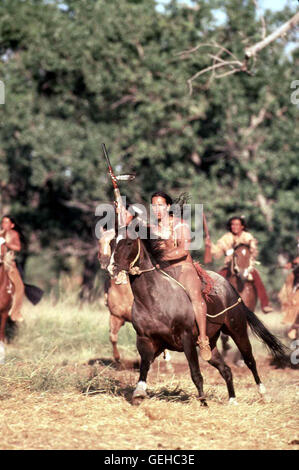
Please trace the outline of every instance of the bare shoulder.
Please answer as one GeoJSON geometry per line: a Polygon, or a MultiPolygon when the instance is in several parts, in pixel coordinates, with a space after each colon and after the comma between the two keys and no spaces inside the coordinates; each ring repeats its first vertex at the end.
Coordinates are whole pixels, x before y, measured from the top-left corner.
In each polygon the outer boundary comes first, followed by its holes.
{"type": "Polygon", "coordinates": [[[19,233],[16,230],[12,229],[7,232],[7,239],[11,242],[16,241],[20,241],[20,237],[19,233]]]}

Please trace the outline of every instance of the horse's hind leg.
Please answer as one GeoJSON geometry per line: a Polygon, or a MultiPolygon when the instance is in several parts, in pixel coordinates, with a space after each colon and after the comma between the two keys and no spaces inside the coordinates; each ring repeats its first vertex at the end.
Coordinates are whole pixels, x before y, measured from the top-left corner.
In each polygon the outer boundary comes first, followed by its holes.
{"type": "Polygon", "coordinates": [[[222,333],[221,332],[220,340],[221,338],[222,348],[222,353],[223,357],[226,357],[227,353],[228,350],[232,348],[231,347],[228,343],[229,339],[229,336],[222,333]]]}
{"type": "Polygon", "coordinates": [[[192,336],[189,334],[185,333],[182,338],[183,346],[185,355],[188,361],[189,366],[192,379],[197,389],[199,394],[199,398],[202,406],[208,406],[204,395],[203,388],[203,378],[200,370],[197,352],[195,343],[192,336]]]}
{"type": "Polygon", "coordinates": [[[264,386],[261,381],[257,371],[256,362],[253,355],[251,343],[250,343],[247,330],[247,325],[245,324],[241,334],[239,329],[238,333],[233,330],[230,331],[230,335],[239,349],[243,357],[245,363],[252,373],[258,388],[260,394],[263,395],[267,392],[264,386]]]}
{"type": "Polygon", "coordinates": [[[236,404],[235,397],[235,391],[234,389],[232,373],[230,368],[225,362],[222,355],[221,355],[218,350],[216,346],[212,351],[212,357],[210,361],[208,361],[209,363],[210,364],[216,368],[224,379],[226,383],[227,388],[229,397],[229,403],[233,403],[236,404]]]}

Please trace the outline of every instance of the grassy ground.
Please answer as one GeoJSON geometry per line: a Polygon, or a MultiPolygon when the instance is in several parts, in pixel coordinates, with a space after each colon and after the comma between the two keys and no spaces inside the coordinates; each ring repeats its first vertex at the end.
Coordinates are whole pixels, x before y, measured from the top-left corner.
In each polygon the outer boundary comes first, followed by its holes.
{"type": "MultiPolygon", "coordinates": [[[[260,343],[252,339],[259,372],[268,391],[268,402],[263,401],[258,394],[253,378],[247,368],[239,368],[231,364],[235,349],[229,351],[228,362],[232,368],[239,406],[228,406],[226,387],[218,372],[206,363],[201,363],[209,409],[202,408],[196,398],[196,391],[190,377],[186,360],[182,354],[172,352],[172,366],[168,367],[163,359],[156,361],[148,375],[148,398],[138,407],[131,406],[131,395],[138,378],[138,370],[135,363],[138,358],[135,346],[135,332],[130,324],[123,327],[119,336],[120,349],[123,360],[119,368],[113,364],[108,331],[109,315],[104,305],[79,307],[75,299],[68,298],[65,302],[60,301],[55,305],[51,299],[45,299],[36,308],[26,303],[24,311],[25,322],[20,327],[18,335],[13,344],[6,345],[6,363],[0,366],[0,417],[1,449],[149,449],[153,450],[166,449],[280,449],[293,450],[299,448],[298,423],[298,370],[290,368],[278,369],[270,365],[268,353],[260,343]]],[[[281,316],[277,313],[260,317],[274,334],[283,335],[284,329],[280,323],[281,316]]]]}

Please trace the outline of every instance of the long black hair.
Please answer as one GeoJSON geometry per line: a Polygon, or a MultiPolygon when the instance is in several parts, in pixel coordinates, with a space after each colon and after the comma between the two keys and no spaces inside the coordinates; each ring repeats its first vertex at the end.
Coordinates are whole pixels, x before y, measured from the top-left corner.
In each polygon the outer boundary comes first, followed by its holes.
{"type": "Polygon", "coordinates": [[[154,197],[161,197],[165,199],[167,205],[172,205],[173,201],[171,197],[166,193],[162,191],[158,191],[151,195],[151,202],[154,197]]]}

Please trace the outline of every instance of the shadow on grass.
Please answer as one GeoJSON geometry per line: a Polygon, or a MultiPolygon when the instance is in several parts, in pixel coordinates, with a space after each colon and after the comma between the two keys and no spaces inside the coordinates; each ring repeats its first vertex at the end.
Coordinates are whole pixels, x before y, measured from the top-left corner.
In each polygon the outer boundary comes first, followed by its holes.
{"type": "Polygon", "coordinates": [[[118,362],[115,361],[109,358],[94,358],[89,360],[87,364],[91,366],[97,365],[105,367],[108,367],[112,369],[120,371],[123,370],[139,370],[140,366],[140,362],[137,360],[122,360],[118,362]]]}
{"type": "Polygon", "coordinates": [[[157,391],[148,391],[148,394],[149,398],[154,398],[162,401],[173,402],[188,402],[192,399],[192,394],[188,393],[182,389],[178,387],[176,387],[173,389],[169,389],[166,387],[164,387],[157,391]]]}
{"type": "Polygon", "coordinates": [[[285,356],[287,357],[278,359],[272,358],[268,364],[276,369],[287,369],[285,368],[292,369],[299,369],[299,363],[295,364],[292,363],[290,357],[285,356]]]}
{"type": "MultiPolygon", "coordinates": [[[[128,384],[125,385],[119,380],[99,372],[95,366],[98,362],[94,363],[88,379],[80,379],[77,384],[77,390],[82,393],[88,396],[94,396],[102,394],[107,394],[124,398],[128,403],[132,404],[132,397],[135,386],[128,384]]],[[[174,389],[168,389],[167,387],[163,387],[157,390],[148,390],[147,395],[149,399],[154,398],[158,400],[172,402],[187,402],[191,399],[192,395],[187,393],[179,387],[175,387],[174,389]]]]}

